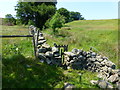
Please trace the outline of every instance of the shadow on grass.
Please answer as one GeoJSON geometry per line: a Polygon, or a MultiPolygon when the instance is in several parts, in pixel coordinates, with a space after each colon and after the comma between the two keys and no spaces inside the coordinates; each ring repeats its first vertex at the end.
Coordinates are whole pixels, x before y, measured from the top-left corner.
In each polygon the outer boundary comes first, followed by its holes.
{"type": "Polygon", "coordinates": [[[4,58],[3,56],[2,60],[3,64],[2,65],[2,82],[3,86],[1,87],[6,88],[53,88],[60,80],[61,82],[61,80],[63,76],[61,69],[56,67],[57,66],[51,66],[41,63],[37,60],[35,60],[31,58],[26,58],[22,55],[20,54],[18,55],[14,55],[9,58],[4,58]]]}

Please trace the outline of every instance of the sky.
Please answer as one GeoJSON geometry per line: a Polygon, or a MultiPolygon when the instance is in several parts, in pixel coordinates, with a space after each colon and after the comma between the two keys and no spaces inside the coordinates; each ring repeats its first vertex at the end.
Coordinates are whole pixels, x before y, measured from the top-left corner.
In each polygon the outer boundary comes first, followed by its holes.
{"type": "MultiPolygon", "coordinates": [[[[118,1],[116,0],[96,0],[98,1],[92,0],[83,0],[85,1],[81,0],[57,0],[58,4],[57,2],[57,9],[61,8],[62,7],[66,8],[67,10],[72,11],[80,12],[83,17],[87,20],[106,19],[117,19],[118,17],[118,1]]],[[[12,14],[14,16],[16,15],[16,11],[14,10],[15,8],[14,6],[16,5],[18,0],[0,0],[0,17],[3,17],[4,18],[6,14],[12,14]]]]}

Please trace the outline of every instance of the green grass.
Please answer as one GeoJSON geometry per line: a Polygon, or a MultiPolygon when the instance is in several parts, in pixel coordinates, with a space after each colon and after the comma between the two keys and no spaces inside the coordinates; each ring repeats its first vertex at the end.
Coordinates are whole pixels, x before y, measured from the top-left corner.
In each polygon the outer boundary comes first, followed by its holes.
{"type": "Polygon", "coordinates": [[[91,47],[97,48],[95,50],[95,51],[102,55],[107,57],[116,64],[118,64],[118,22],[117,18],[116,20],[87,20],[77,21],[71,22],[65,25],[67,27],[71,28],[71,30],[67,30],[63,28],[58,30],[59,31],[58,35],[55,36],[51,34],[53,30],[49,29],[43,32],[47,33],[46,36],[47,39],[49,44],[53,45],[52,41],[53,42],[56,42],[58,44],[67,44],[69,45],[69,49],[70,51],[74,48],[82,49],[82,48],[87,51],[91,47]],[[64,36],[60,36],[61,32],[63,35],[64,36]]]}
{"type": "MultiPolygon", "coordinates": [[[[69,69],[71,70],[63,70],[62,68],[54,66],[50,66],[46,64],[40,63],[38,59],[35,59],[34,54],[32,42],[32,38],[3,38],[2,41],[2,72],[3,88],[61,88],[63,87],[65,82],[67,82],[73,84],[78,88],[99,88],[96,86],[94,86],[90,84],[90,80],[94,80],[99,79],[96,77],[97,73],[89,72],[90,71],[75,70],[69,69]],[[81,83],[79,73],[83,73],[82,76],[81,83]]],[[[117,43],[118,34],[117,25],[117,20],[86,20],[84,21],[76,21],[66,24],[63,28],[58,31],[57,35],[53,35],[52,30],[50,29],[43,31],[44,34],[48,44],[50,44],[52,47],[54,42],[58,44],[68,44],[69,46],[69,50],[70,52],[73,48],[77,48],[81,49],[82,48],[87,51],[90,47],[91,46],[95,47],[101,54],[106,56],[112,61],[117,64],[117,50],[118,52],[117,43]],[[64,28],[67,27],[71,28],[71,30],[68,30],[64,28]]],[[[3,35],[25,35],[29,34],[28,31],[28,27],[26,26],[3,26],[2,31],[3,35]]]]}

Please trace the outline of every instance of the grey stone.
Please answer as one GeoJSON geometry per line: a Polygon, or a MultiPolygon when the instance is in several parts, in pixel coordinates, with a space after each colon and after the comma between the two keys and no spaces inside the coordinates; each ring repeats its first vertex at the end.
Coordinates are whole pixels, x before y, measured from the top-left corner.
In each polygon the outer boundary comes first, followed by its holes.
{"type": "Polygon", "coordinates": [[[38,57],[41,61],[42,58],[42,60],[46,60],[46,58],[44,54],[40,53],[39,53],[38,57]]]}
{"type": "Polygon", "coordinates": [[[74,48],[73,50],[72,48],[72,53],[77,54],[78,53],[78,49],[74,48]]]}
{"type": "Polygon", "coordinates": [[[78,60],[78,58],[77,57],[73,57],[73,60],[78,60]]]}
{"type": "Polygon", "coordinates": [[[50,45],[45,43],[41,45],[43,46],[41,47],[46,48],[50,48],[50,45]]]}
{"type": "Polygon", "coordinates": [[[71,69],[70,65],[69,67],[68,65],[67,69],[71,69]]]}
{"type": "Polygon", "coordinates": [[[75,61],[75,60],[71,60],[70,63],[76,62],[75,61]]]}
{"type": "Polygon", "coordinates": [[[45,53],[47,51],[46,48],[39,48],[38,51],[40,53],[45,53]]]}
{"type": "Polygon", "coordinates": [[[108,67],[106,66],[102,67],[101,66],[102,70],[104,70],[106,73],[108,71],[108,67]]]}
{"type": "Polygon", "coordinates": [[[103,74],[101,73],[100,73],[96,76],[101,79],[103,78],[103,74]]]}
{"type": "Polygon", "coordinates": [[[84,50],[82,53],[83,56],[87,56],[87,54],[84,50]]]}
{"type": "Polygon", "coordinates": [[[63,87],[65,90],[68,89],[77,88],[75,86],[69,83],[64,83],[65,86],[63,87]]]}
{"type": "Polygon", "coordinates": [[[53,53],[48,51],[48,52],[45,53],[45,56],[52,57],[53,57],[53,53]]]}
{"type": "Polygon", "coordinates": [[[54,53],[54,57],[59,57],[61,55],[58,53],[54,53]]]}
{"type": "Polygon", "coordinates": [[[98,58],[97,57],[97,61],[102,62],[103,60],[104,59],[98,58]]]}
{"type": "Polygon", "coordinates": [[[98,65],[102,64],[96,61],[95,63],[94,61],[94,64],[98,65]]]}
{"type": "Polygon", "coordinates": [[[98,86],[101,88],[107,88],[108,82],[107,82],[103,80],[98,80],[98,86]]]}
{"type": "Polygon", "coordinates": [[[108,60],[108,58],[104,56],[103,55],[102,59],[107,60],[108,60]]]}
{"type": "Polygon", "coordinates": [[[47,59],[46,60],[47,64],[51,64],[53,62],[51,60],[47,59]]]}
{"type": "Polygon", "coordinates": [[[98,59],[102,59],[103,60],[101,55],[97,55],[96,58],[98,59]]]}
{"type": "Polygon", "coordinates": [[[40,35],[42,38],[43,34],[44,33],[39,33],[39,37],[40,35]]]}
{"type": "Polygon", "coordinates": [[[90,60],[94,62],[96,61],[96,58],[91,58],[90,60]]]}
{"type": "Polygon", "coordinates": [[[101,65],[105,65],[105,64],[102,60],[101,65]]]}
{"type": "Polygon", "coordinates": [[[79,54],[78,59],[83,60],[84,58],[81,54],[80,56],[79,54]]]}
{"type": "Polygon", "coordinates": [[[94,52],[92,52],[91,55],[92,57],[96,57],[97,54],[94,52]]]}
{"type": "Polygon", "coordinates": [[[116,88],[118,88],[118,90],[120,90],[120,81],[116,83],[116,88]]]}
{"type": "Polygon", "coordinates": [[[38,40],[38,41],[42,40],[46,40],[45,39],[44,37],[40,37],[39,35],[38,40]]]}
{"type": "Polygon", "coordinates": [[[54,47],[52,47],[52,52],[59,52],[58,48],[54,47]]]}
{"type": "Polygon", "coordinates": [[[89,82],[93,85],[99,84],[98,83],[98,81],[96,80],[92,80],[89,82]]]}
{"type": "Polygon", "coordinates": [[[118,74],[113,74],[115,75],[111,75],[108,79],[108,81],[109,81],[113,83],[117,81],[118,81],[119,77],[118,74]]]}
{"type": "Polygon", "coordinates": [[[41,49],[41,45],[37,45],[38,50],[40,47],[41,49]]]}
{"type": "Polygon", "coordinates": [[[108,82],[107,88],[111,88],[109,89],[114,88],[113,85],[112,85],[109,83],[108,82]]]}
{"type": "Polygon", "coordinates": [[[40,62],[42,63],[46,62],[45,61],[41,59],[40,62]]]}
{"type": "Polygon", "coordinates": [[[108,61],[106,59],[102,61],[104,64],[105,65],[108,61]]]}
{"type": "Polygon", "coordinates": [[[77,55],[71,52],[64,52],[65,55],[75,57],[77,55]]]}
{"type": "Polygon", "coordinates": [[[84,51],[82,49],[78,49],[78,53],[80,54],[84,51]]]}
{"type": "Polygon", "coordinates": [[[40,45],[46,42],[46,40],[40,40],[42,41],[38,41],[38,45],[40,45]]]}

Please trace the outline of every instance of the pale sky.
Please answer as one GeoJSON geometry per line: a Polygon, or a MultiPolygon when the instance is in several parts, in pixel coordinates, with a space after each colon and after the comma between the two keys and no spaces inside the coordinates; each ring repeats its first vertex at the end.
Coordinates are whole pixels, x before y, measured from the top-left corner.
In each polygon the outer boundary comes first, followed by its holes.
{"type": "MultiPolygon", "coordinates": [[[[118,0],[57,0],[57,9],[61,8],[62,7],[63,7],[69,10],[70,11],[76,11],[81,13],[81,16],[82,14],[84,18],[88,20],[101,19],[117,19],[118,17],[118,0]]],[[[14,17],[16,14],[16,13],[14,9],[15,9],[14,7],[17,3],[18,0],[0,0],[0,17],[5,17],[6,14],[12,14],[14,17]]]]}

